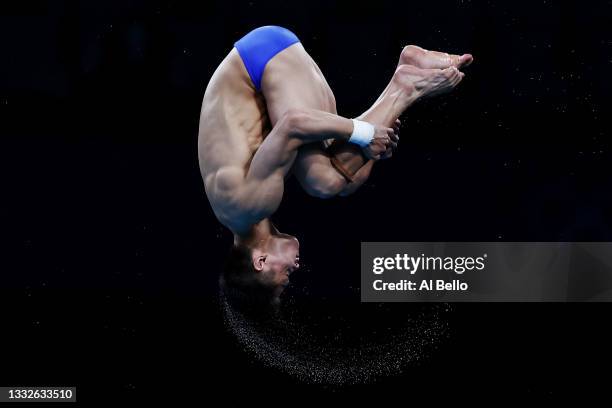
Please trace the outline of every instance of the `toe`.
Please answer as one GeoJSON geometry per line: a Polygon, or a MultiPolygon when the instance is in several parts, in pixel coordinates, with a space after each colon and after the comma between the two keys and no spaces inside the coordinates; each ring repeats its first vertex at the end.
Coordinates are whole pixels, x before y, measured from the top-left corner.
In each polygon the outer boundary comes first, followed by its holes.
{"type": "Polygon", "coordinates": [[[460,56],[457,61],[458,61],[456,66],[460,68],[461,67],[465,67],[470,65],[473,61],[473,56],[470,54],[464,54],[460,56]]]}

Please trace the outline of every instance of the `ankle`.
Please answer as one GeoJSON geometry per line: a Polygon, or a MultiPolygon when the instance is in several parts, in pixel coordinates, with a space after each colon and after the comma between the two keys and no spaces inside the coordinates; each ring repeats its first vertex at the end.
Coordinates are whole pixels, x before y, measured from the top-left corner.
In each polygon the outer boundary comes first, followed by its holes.
{"type": "Polygon", "coordinates": [[[418,96],[418,91],[414,84],[414,71],[415,67],[407,64],[402,64],[397,67],[393,75],[391,82],[392,87],[393,91],[400,91],[403,96],[411,98],[418,96]]]}

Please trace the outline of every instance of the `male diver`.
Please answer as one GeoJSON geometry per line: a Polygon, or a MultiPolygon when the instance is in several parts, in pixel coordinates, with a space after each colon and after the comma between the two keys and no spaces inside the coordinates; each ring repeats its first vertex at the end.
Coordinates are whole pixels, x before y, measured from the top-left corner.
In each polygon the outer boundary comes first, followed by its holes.
{"type": "Polygon", "coordinates": [[[239,296],[266,301],[275,301],[289,281],[289,274],[299,267],[299,242],[295,237],[280,233],[268,218],[276,211],[282,199],[285,178],[292,173],[307,193],[322,198],[351,194],[366,181],[376,160],[390,157],[398,142],[399,116],[411,105],[421,99],[450,91],[461,81],[465,74],[458,70],[474,60],[470,54],[456,55],[426,50],[411,44],[403,48],[397,67],[389,83],[375,103],[359,117],[351,119],[337,115],[334,95],[319,68],[293,32],[278,26],[264,26],[253,30],[237,41],[211,77],[204,95],[200,118],[198,148],[200,167],[207,196],[217,219],[234,233],[234,242],[221,281],[224,290],[239,296]]]}

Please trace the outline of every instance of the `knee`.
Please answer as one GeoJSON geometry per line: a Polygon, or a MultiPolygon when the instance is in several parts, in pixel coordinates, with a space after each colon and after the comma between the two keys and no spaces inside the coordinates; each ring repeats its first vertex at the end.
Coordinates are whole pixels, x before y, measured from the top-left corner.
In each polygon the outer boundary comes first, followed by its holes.
{"type": "Polygon", "coordinates": [[[344,180],[338,174],[338,177],[334,177],[335,175],[330,174],[323,177],[319,177],[312,182],[308,183],[308,185],[305,189],[308,194],[315,197],[323,199],[328,199],[336,196],[342,192],[346,184],[344,180]]]}

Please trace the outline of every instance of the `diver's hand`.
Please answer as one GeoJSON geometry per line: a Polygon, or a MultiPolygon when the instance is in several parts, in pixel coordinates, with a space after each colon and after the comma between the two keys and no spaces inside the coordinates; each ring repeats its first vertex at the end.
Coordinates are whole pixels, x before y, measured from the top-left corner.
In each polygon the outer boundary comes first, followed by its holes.
{"type": "Polygon", "coordinates": [[[393,128],[394,133],[391,137],[391,142],[387,149],[385,153],[381,155],[381,159],[386,159],[390,158],[397,147],[397,146],[399,142],[399,129],[401,125],[401,121],[397,118],[393,126],[393,128]]]}
{"type": "Polygon", "coordinates": [[[374,125],[375,129],[374,136],[369,145],[362,148],[364,155],[369,159],[378,160],[386,153],[387,149],[392,147],[394,144],[396,145],[398,139],[393,128],[384,127],[382,126],[374,125]]]}

